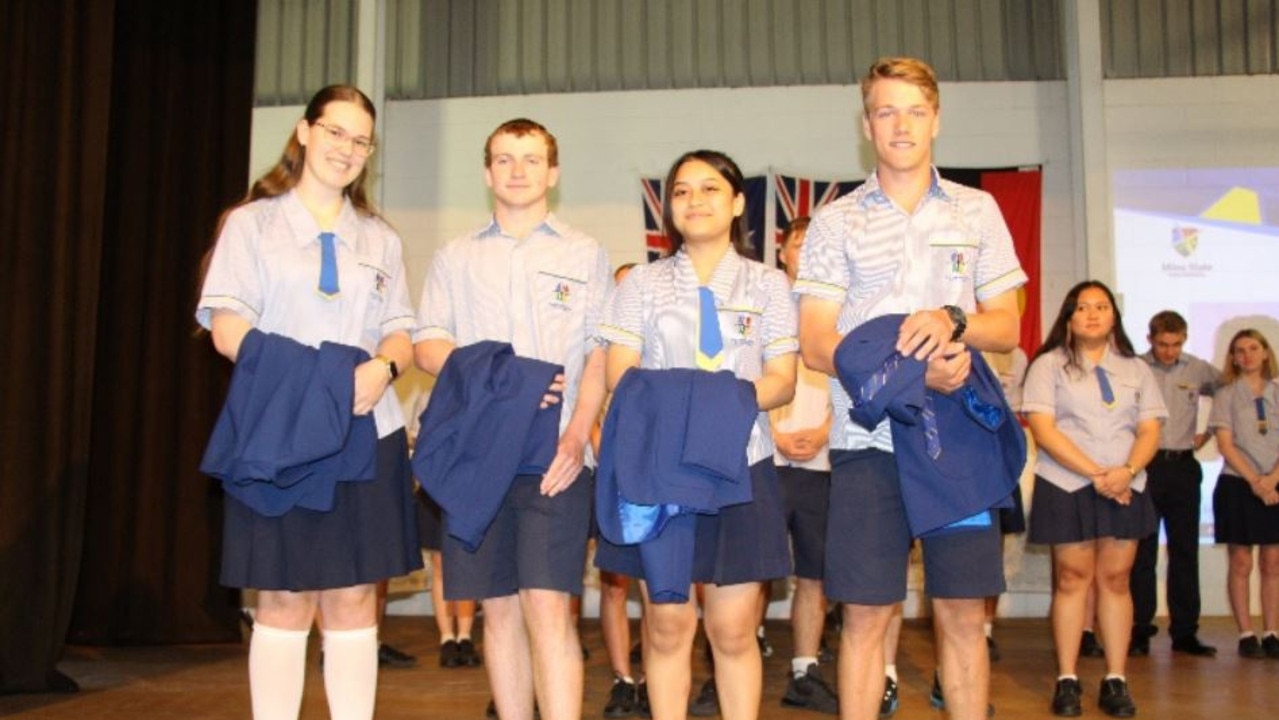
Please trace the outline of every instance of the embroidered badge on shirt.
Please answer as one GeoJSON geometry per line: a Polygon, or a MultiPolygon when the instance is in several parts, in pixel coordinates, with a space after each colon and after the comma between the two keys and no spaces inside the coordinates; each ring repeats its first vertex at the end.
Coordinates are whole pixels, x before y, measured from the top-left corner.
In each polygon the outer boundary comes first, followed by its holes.
{"type": "Polygon", "coordinates": [[[962,277],[967,274],[967,268],[968,260],[964,251],[959,250],[955,250],[950,253],[950,261],[949,270],[952,278],[962,277]]]}
{"type": "Polygon", "coordinates": [[[572,286],[568,281],[560,280],[555,283],[551,290],[550,306],[557,309],[565,311],[571,310],[571,303],[573,296],[573,290],[572,286]]]}
{"type": "Polygon", "coordinates": [[[737,328],[739,335],[743,338],[749,338],[753,331],[754,320],[752,316],[748,314],[739,314],[737,320],[737,328]]]}

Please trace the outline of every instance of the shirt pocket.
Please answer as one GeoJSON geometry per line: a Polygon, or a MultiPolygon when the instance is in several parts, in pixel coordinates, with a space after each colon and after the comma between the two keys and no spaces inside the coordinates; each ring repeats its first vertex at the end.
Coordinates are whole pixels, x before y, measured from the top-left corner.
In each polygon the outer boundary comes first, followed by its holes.
{"type": "Polygon", "coordinates": [[[1139,380],[1110,375],[1116,395],[1116,406],[1115,410],[1122,422],[1123,427],[1134,429],[1139,421],[1146,399],[1142,395],[1142,386],[1139,380]]]}
{"type": "Polygon", "coordinates": [[[744,306],[727,306],[719,309],[719,319],[722,333],[727,347],[745,349],[759,347],[760,339],[764,331],[763,324],[763,308],[744,306]]]}
{"type": "Polygon", "coordinates": [[[930,234],[928,241],[928,246],[933,266],[938,275],[948,281],[957,282],[964,282],[972,278],[976,266],[979,249],[979,241],[976,236],[959,230],[944,230],[930,234]]]}
{"type": "Polygon", "coordinates": [[[570,339],[573,328],[580,326],[587,300],[587,280],[566,274],[546,271],[538,271],[534,280],[532,301],[534,313],[543,338],[556,338],[566,341],[570,339]]]}
{"type": "Polygon", "coordinates": [[[355,289],[368,299],[370,310],[380,308],[386,303],[391,281],[390,272],[373,258],[362,257],[356,259],[357,267],[356,278],[358,285],[355,289]]]}

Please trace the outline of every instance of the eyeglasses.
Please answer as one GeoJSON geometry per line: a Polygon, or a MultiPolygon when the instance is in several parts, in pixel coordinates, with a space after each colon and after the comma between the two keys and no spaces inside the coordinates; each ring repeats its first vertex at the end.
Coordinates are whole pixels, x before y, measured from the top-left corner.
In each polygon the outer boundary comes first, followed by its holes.
{"type": "Polygon", "coordinates": [[[376,148],[374,142],[366,138],[352,136],[343,128],[325,123],[317,120],[311,124],[324,130],[331,143],[340,147],[350,143],[354,153],[365,158],[372,154],[376,148]]]}

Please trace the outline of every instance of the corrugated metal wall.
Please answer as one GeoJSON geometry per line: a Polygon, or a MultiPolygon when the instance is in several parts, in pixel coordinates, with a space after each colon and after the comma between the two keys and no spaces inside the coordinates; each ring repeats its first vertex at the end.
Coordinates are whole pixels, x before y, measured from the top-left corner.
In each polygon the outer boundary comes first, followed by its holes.
{"type": "Polygon", "coordinates": [[[356,0],[258,0],[258,22],[256,44],[255,105],[267,106],[305,103],[315,91],[328,84],[350,82],[355,78],[356,0]]]}
{"type": "Polygon", "coordinates": [[[1103,61],[1107,78],[1157,78],[1162,77],[1270,74],[1276,72],[1276,39],[1279,35],[1278,0],[1102,0],[1103,61]]]}
{"type": "MultiPolygon", "coordinates": [[[[903,54],[929,59],[944,81],[1060,80],[1064,75],[1061,3],[1074,0],[386,0],[386,97],[396,99],[641,89],[828,84],[853,82],[877,56],[903,54]]],[[[1113,78],[1275,73],[1279,0],[1101,0],[1105,76],[1113,78]]],[[[356,0],[260,0],[257,84],[258,105],[299,103],[324,84],[353,79],[356,0]]]]}
{"type": "Polygon", "coordinates": [[[431,98],[503,94],[641,89],[827,84],[852,82],[877,57],[896,53],[927,57],[945,80],[1029,80],[1062,77],[1058,0],[675,0],[388,0],[388,27],[387,97],[392,98],[431,98]]]}

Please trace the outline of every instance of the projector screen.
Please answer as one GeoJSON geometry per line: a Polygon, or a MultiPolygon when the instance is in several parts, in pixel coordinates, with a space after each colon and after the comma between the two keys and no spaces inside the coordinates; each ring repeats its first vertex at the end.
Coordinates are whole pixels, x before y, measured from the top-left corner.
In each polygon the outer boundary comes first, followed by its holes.
{"type": "MultiPolygon", "coordinates": [[[[1155,313],[1168,308],[1183,314],[1190,326],[1185,350],[1221,368],[1228,344],[1235,331],[1250,327],[1262,331],[1275,349],[1279,347],[1279,225],[1279,168],[1237,168],[1233,169],[1172,169],[1117,171],[1112,178],[1116,280],[1126,330],[1139,352],[1147,350],[1148,321],[1155,313]]],[[[1205,471],[1200,535],[1207,543],[1212,541],[1212,492],[1221,467],[1220,457],[1211,443],[1198,454],[1205,471]]],[[[1206,404],[1200,422],[1206,425],[1206,404]]]]}

